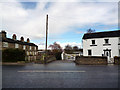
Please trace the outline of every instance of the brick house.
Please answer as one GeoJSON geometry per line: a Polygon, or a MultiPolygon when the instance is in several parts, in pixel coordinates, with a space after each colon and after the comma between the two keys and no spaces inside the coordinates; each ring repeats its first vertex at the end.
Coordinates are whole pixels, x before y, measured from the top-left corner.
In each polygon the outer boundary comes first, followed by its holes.
{"type": "Polygon", "coordinates": [[[2,39],[1,41],[3,42],[0,42],[1,49],[4,50],[8,48],[16,48],[20,49],[25,50],[26,55],[25,60],[31,61],[36,60],[37,54],[38,46],[33,43],[30,42],[29,38],[27,38],[27,42],[26,40],[25,42],[23,37],[20,38],[20,40],[17,40],[16,34],[13,34],[12,39],[11,38],[7,38],[6,33],[5,31],[1,31],[0,34],[0,35],[2,39]]]}

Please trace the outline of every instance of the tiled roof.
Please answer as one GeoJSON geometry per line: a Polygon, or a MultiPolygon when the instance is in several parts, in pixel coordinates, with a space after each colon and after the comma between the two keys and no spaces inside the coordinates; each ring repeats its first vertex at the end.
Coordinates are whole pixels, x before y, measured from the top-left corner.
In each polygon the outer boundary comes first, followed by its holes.
{"type": "Polygon", "coordinates": [[[2,38],[2,42],[15,43],[17,43],[23,45],[36,46],[38,46],[33,43],[22,42],[22,41],[10,39],[11,38],[2,38]]]}
{"type": "Polygon", "coordinates": [[[120,37],[120,30],[116,30],[118,31],[112,31],[102,32],[88,33],[84,34],[83,39],[89,39],[94,38],[98,38],[111,37],[120,37]]]}

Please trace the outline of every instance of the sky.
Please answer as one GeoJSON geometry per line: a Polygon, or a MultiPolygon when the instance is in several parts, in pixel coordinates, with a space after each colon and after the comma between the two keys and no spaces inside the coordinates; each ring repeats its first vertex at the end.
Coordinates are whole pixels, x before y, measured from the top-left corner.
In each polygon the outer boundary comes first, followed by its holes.
{"type": "Polygon", "coordinates": [[[48,46],[53,43],[56,42],[62,46],[63,48],[68,44],[72,46],[77,46],[81,48],[82,48],[82,38],[84,34],[89,28],[94,29],[98,32],[105,31],[118,30],[118,0],[108,0],[88,0],[85,1],[81,0],[75,0],[63,1],[57,0],[59,1],[51,0],[52,1],[48,0],[46,2],[41,0],[37,1],[38,0],[32,0],[29,2],[22,1],[18,0],[11,0],[12,2],[8,0],[6,0],[6,2],[1,0],[0,7],[0,12],[2,12],[0,15],[0,28],[1,30],[5,30],[7,33],[7,37],[11,38],[13,34],[14,34],[18,35],[17,36],[18,41],[22,35],[26,41],[27,38],[30,38],[30,41],[38,45],[39,49],[44,49],[45,43],[45,37],[46,17],[47,13],[48,15],[48,46]]]}

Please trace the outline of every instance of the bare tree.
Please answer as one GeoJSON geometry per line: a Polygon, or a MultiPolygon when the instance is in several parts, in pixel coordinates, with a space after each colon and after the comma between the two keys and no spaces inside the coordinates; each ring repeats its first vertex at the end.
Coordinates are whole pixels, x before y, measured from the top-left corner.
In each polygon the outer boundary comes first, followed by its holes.
{"type": "Polygon", "coordinates": [[[73,51],[78,51],[79,50],[78,46],[74,46],[73,49],[73,51]]]}
{"type": "Polygon", "coordinates": [[[91,29],[91,28],[87,30],[87,33],[91,33],[95,32],[95,29],[91,29]]]}

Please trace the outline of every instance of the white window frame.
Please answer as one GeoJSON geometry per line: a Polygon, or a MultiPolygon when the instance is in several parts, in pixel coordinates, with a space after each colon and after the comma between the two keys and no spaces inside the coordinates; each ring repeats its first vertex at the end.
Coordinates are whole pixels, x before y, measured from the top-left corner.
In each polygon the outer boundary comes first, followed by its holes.
{"type": "Polygon", "coordinates": [[[88,56],[93,56],[92,55],[92,51],[91,49],[88,49],[88,56]],[[91,55],[89,55],[89,50],[91,54],[91,55]]]}
{"type": "Polygon", "coordinates": [[[36,47],[34,47],[34,50],[36,50],[36,47]]]}
{"type": "Polygon", "coordinates": [[[8,47],[8,42],[3,42],[3,47],[8,47]]]}
{"type": "Polygon", "coordinates": [[[30,51],[32,49],[31,45],[30,47],[30,51]]]}
{"type": "Polygon", "coordinates": [[[111,39],[104,39],[105,44],[109,44],[109,40],[111,39]],[[108,43],[106,43],[106,40],[108,40],[108,43]]]}
{"type": "Polygon", "coordinates": [[[37,54],[35,51],[35,56],[37,54]]]}
{"type": "Polygon", "coordinates": [[[27,50],[27,55],[29,55],[29,52],[27,50]]]}
{"type": "Polygon", "coordinates": [[[91,45],[93,45],[97,44],[96,43],[96,40],[91,40],[91,44],[92,43],[91,45]],[[93,44],[92,41],[95,41],[95,43],[93,44]]]}
{"type": "Polygon", "coordinates": [[[15,48],[19,48],[19,44],[15,43],[15,48]]]}
{"type": "Polygon", "coordinates": [[[23,50],[27,49],[26,48],[25,44],[24,46],[23,44],[23,50]]]}

